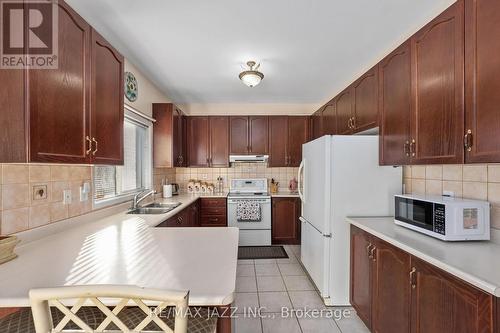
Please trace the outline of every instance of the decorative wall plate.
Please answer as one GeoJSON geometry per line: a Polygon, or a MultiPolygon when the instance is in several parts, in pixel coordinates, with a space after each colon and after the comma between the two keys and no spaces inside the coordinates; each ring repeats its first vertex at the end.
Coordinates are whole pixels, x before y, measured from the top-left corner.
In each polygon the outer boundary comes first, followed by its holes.
{"type": "Polygon", "coordinates": [[[131,102],[133,102],[137,100],[138,96],[138,84],[136,79],[133,73],[129,72],[125,72],[125,95],[127,99],[131,102]]]}

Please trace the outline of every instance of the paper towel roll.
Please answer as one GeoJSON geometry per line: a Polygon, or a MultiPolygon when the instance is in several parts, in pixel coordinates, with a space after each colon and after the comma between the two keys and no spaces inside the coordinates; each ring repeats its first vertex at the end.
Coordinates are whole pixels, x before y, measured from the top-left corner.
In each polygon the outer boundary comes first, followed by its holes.
{"type": "Polygon", "coordinates": [[[163,198],[170,198],[172,197],[173,187],[170,183],[169,185],[163,185],[163,198]]]}

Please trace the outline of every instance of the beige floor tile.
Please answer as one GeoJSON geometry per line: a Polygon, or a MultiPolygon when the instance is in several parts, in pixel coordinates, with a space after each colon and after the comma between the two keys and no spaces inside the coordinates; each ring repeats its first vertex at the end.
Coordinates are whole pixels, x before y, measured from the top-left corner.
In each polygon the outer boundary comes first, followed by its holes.
{"type": "Polygon", "coordinates": [[[259,295],[259,302],[261,307],[263,307],[262,312],[273,312],[277,313],[281,312],[282,307],[291,308],[291,302],[287,292],[259,292],[258,297],[259,295]]]}
{"type": "Polygon", "coordinates": [[[239,314],[243,313],[247,313],[251,310],[252,311],[256,310],[259,306],[259,301],[257,293],[235,293],[235,302],[233,303],[233,307],[235,307],[235,313],[239,314]]]}
{"type": "Polygon", "coordinates": [[[277,316],[273,318],[262,318],[263,333],[302,333],[298,322],[296,318],[282,318],[277,316]]]}
{"type": "Polygon", "coordinates": [[[280,276],[258,276],[257,279],[258,292],[275,291],[286,291],[286,289],[283,280],[280,276]]]}
{"type": "Polygon", "coordinates": [[[236,280],[236,292],[256,292],[257,290],[256,281],[255,277],[237,277],[236,280]]]}
{"type": "Polygon", "coordinates": [[[285,285],[288,291],[310,291],[315,290],[314,285],[312,284],[307,276],[285,276],[283,277],[285,284],[285,285]]]}

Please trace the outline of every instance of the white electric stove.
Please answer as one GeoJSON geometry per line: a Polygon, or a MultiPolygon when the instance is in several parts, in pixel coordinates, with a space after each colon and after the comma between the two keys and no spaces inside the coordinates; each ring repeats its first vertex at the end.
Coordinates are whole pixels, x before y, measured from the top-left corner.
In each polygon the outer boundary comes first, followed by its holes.
{"type": "Polygon", "coordinates": [[[228,224],[230,226],[239,228],[239,246],[256,246],[271,245],[271,197],[268,193],[268,186],[266,177],[259,179],[234,179],[231,181],[230,190],[227,200],[228,224]],[[260,219],[255,221],[243,221],[238,219],[238,207],[240,202],[253,203],[257,203],[260,207],[260,219]]]}

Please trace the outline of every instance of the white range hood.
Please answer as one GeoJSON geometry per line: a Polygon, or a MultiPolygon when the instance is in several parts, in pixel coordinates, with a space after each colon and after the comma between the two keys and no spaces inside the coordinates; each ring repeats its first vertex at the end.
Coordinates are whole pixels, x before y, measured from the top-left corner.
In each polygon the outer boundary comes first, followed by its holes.
{"type": "Polygon", "coordinates": [[[229,158],[230,163],[256,163],[267,162],[269,157],[268,155],[230,155],[229,158]]]}

